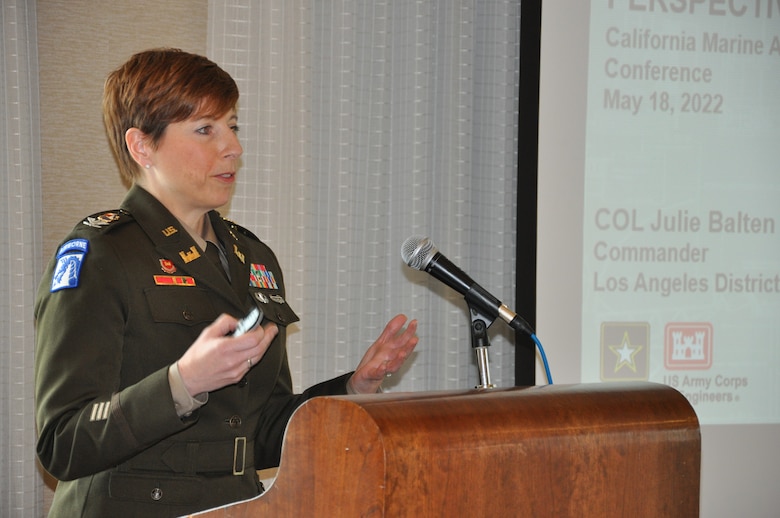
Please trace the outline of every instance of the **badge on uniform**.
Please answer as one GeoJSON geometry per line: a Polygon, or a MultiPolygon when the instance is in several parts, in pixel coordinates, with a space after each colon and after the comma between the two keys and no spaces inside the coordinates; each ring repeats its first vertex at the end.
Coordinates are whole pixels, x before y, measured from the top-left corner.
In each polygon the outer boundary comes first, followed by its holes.
{"type": "Polygon", "coordinates": [[[165,286],[196,286],[196,282],[194,278],[189,276],[160,275],[159,275],[154,275],[154,280],[156,285],[165,286]]]}
{"type": "Polygon", "coordinates": [[[273,273],[262,264],[250,263],[250,286],[254,287],[270,289],[278,289],[278,286],[275,280],[273,273]]]}
{"type": "Polygon", "coordinates": [[[100,228],[118,220],[121,216],[115,212],[106,212],[95,217],[91,216],[87,218],[83,221],[83,224],[95,228],[100,228]]]}
{"type": "Polygon", "coordinates": [[[59,249],[56,256],[57,260],[52,279],[50,292],[54,292],[68,288],[76,288],[79,283],[79,277],[82,264],[85,256],[88,251],[88,240],[84,239],[74,239],[63,244],[59,249]]]}
{"type": "Polygon", "coordinates": [[[163,272],[168,274],[172,274],[176,273],[176,268],[174,264],[171,260],[163,258],[159,260],[160,266],[163,272]]]}

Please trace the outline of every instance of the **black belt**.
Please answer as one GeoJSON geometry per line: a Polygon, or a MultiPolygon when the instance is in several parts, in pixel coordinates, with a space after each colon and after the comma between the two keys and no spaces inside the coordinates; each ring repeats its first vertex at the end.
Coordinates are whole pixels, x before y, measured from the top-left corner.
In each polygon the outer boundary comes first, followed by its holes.
{"type": "Polygon", "coordinates": [[[229,440],[217,441],[174,442],[159,455],[159,450],[155,448],[128,461],[120,468],[158,471],[162,470],[188,474],[221,474],[243,475],[246,468],[254,467],[254,442],[242,436],[229,440]]]}

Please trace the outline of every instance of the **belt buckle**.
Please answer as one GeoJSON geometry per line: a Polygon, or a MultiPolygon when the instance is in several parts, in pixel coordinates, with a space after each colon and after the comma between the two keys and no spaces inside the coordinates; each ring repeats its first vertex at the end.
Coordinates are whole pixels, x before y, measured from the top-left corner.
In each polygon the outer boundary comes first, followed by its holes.
{"type": "Polygon", "coordinates": [[[240,436],[242,437],[235,437],[234,442],[233,469],[233,475],[238,476],[243,475],[246,462],[245,455],[246,457],[246,437],[240,436]],[[240,460],[240,468],[239,465],[239,458],[240,460]]]}

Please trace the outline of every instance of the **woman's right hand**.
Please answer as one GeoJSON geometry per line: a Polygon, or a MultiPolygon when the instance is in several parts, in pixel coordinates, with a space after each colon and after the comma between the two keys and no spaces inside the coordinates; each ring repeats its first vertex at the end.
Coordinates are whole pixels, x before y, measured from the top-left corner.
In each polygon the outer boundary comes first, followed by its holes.
{"type": "Polygon", "coordinates": [[[278,333],[277,325],[270,322],[240,336],[234,337],[229,335],[235,330],[238,320],[227,314],[223,314],[203,330],[195,342],[191,345],[178,362],[179,373],[188,391],[191,396],[213,391],[241,380],[253,365],[259,362],[278,333]]]}

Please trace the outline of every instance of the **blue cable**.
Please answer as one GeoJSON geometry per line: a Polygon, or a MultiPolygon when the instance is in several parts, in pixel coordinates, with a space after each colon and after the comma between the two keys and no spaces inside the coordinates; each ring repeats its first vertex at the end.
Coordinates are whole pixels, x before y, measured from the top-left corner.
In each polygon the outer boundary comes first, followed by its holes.
{"type": "Polygon", "coordinates": [[[547,358],[542,345],[536,334],[532,333],[530,335],[532,339],[535,343],[541,356],[542,360],[545,370],[548,382],[552,386],[553,382],[547,358]]]}

